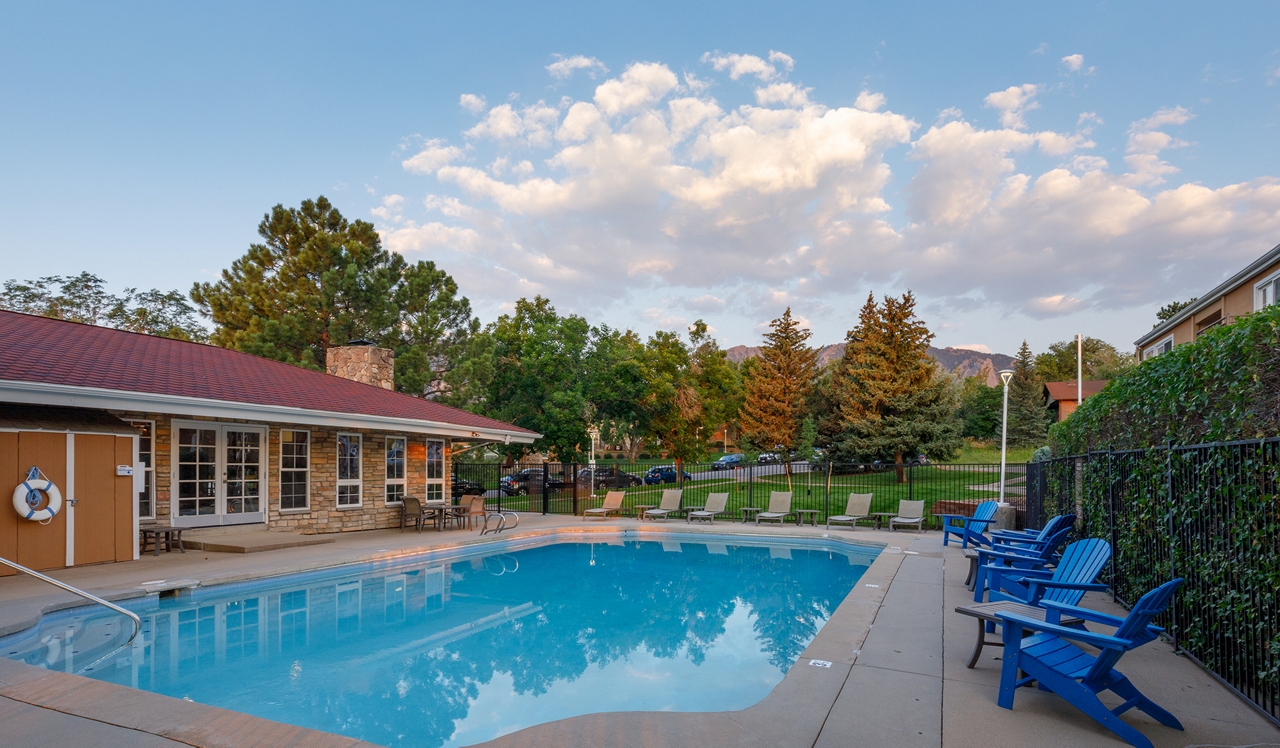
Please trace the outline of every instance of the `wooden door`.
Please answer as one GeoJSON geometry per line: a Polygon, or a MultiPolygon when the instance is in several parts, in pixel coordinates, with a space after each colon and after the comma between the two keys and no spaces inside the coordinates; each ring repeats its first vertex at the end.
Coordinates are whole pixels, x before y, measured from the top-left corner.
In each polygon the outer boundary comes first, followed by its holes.
{"type": "Polygon", "coordinates": [[[17,442],[17,475],[10,475],[11,480],[0,486],[0,500],[9,499],[10,507],[0,506],[0,511],[6,511],[18,519],[17,527],[16,562],[36,570],[64,568],[66,564],[66,506],[47,524],[18,518],[11,504],[12,490],[25,479],[27,470],[33,466],[38,466],[47,478],[63,491],[65,500],[67,444],[68,436],[64,433],[19,432],[17,442]]]}
{"type": "Polygon", "coordinates": [[[74,436],[75,515],[74,542],[75,548],[74,561],[77,566],[116,560],[115,526],[117,521],[115,487],[116,457],[115,436],[103,434],[78,434],[74,436]]]}

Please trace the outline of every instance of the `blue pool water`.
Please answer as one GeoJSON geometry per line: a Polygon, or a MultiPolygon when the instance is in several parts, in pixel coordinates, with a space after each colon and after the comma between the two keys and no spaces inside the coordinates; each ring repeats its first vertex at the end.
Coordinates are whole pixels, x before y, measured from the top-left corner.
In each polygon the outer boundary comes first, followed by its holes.
{"type": "MultiPolygon", "coordinates": [[[[741,709],[759,701],[775,686],[871,563],[879,550],[813,542],[778,543],[699,535],[646,543],[616,538],[591,542],[563,542],[469,555],[364,565],[205,589],[183,597],[135,600],[128,606],[144,618],[142,641],[82,675],[391,746],[449,746],[475,744],[531,725],[591,712],[631,710],[707,711],[741,709]]],[[[123,641],[124,617],[98,609],[80,608],[46,617],[38,629],[0,641],[5,656],[39,666],[77,673],[123,641]]]]}

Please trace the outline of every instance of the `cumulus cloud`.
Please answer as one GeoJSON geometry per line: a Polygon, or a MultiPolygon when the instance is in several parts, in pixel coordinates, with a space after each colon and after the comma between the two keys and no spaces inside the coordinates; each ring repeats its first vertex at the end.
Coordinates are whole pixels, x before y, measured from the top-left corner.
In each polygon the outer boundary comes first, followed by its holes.
{"type": "Polygon", "coordinates": [[[484,96],[472,94],[462,94],[459,100],[459,106],[466,111],[472,114],[478,114],[484,110],[486,106],[486,100],[484,96]]]}
{"type": "Polygon", "coordinates": [[[597,74],[604,74],[608,72],[607,67],[600,61],[594,58],[580,55],[565,57],[556,54],[556,61],[546,66],[546,70],[555,78],[562,80],[572,77],[575,71],[582,70],[586,72],[590,78],[594,79],[597,74]]]}
{"type": "Polygon", "coordinates": [[[1061,60],[1062,64],[1067,67],[1068,70],[1075,72],[1081,71],[1084,61],[1084,56],[1081,54],[1073,54],[1071,55],[1062,57],[1061,60]]]}
{"type": "Polygon", "coordinates": [[[714,86],[684,84],[661,62],[639,62],[598,85],[589,99],[492,107],[468,133],[466,152],[438,138],[427,142],[403,167],[430,180],[422,206],[389,195],[374,209],[389,248],[403,253],[453,251],[483,290],[501,286],[500,300],[526,293],[552,293],[562,303],[599,309],[631,298],[635,315],[662,297],[662,306],[707,315],[744,309],[767,321],[786,303],[809,319],[856,307],[866,287],[913,289],[942,315],[984,309],[1043,318],[1168,301],[1171,288],[1203,286],[1203,280],[1270,247],[1280,232],[1280,179],[1266,176],[1222,187],[1176,182],[1169,152],[1190,145],[1174,136],[1193,116],[1185,107],[1169,106],[1114,132],[1124,147],[1123,163],[1112,165],[1098,153],[1091,128],[1103,121],[1098,112],[1080,113],[1075,131],[1033,130],[1024,117],[1041,101],[1057,106],[1050,91],[1030,83],[990,94],[981,102],[999,113],[999,125],[984,127],[953,106],[927,127],[905,114],[885,111],[883,94],[863,92],[852,107],[815,102],[812,91],[780,78],[788,60],[717,53],[706,58],[720,79],[755,77],[755,101],[730,107],[710,95],[714,86]],[[904,180],[889,167],[902,155],[913,162],[913,174],[904,180]]]}
{"type": "Polygon", "coordinates": [[[1000,122],[1005,128],[1025,129],[1024,113],[1027,111],[1039,108],[1039,104],[1033,100],[1039,90],[1039,86],[1032,84],[1025,84],[1021,86],[1012,86],[1002,91],[994,92],[989,95],[983,100],[987,107],[998,109],[1001,113],[1000,122]]]}

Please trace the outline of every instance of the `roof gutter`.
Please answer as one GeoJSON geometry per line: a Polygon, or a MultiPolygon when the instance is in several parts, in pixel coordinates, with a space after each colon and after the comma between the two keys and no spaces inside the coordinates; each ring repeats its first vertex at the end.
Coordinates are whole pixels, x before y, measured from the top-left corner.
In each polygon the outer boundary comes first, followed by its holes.
{"type": "Polygon", "coordinates": [[[0,379],[0,401],[31,404],[164,413],[227,419],[264,420],[286,423],[344,428],[376,429],[523,444],[531,443],[542,435],[529,432],[469,426],[416,419],[346,413],[272,405],[266,405],[150,393],[0,379]]]}
{"type": "Polygon", "coordinates": [[[1241,285],[1260,270],[1280,259],[1280,244],[1206,294],[1200,297],[1196,302],[1180,311],[1172,317],[1135,341],[1134,346],[1141,347],[1166,336],[1170,330],[1217,301],[1227,294],[1241,285]]]}

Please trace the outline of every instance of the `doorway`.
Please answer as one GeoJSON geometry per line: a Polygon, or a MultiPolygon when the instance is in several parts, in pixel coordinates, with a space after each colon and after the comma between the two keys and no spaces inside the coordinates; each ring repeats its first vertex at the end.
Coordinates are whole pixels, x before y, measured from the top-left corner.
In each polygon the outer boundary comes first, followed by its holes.
{"type": "Polygon", "coordinates": [[[172,425],[173,466],[170,519],[173,526],[192,527],[261,523],[265,521],[267,432],[265,427],[240,424],[224,424],[175,420],[172,425]]]}

